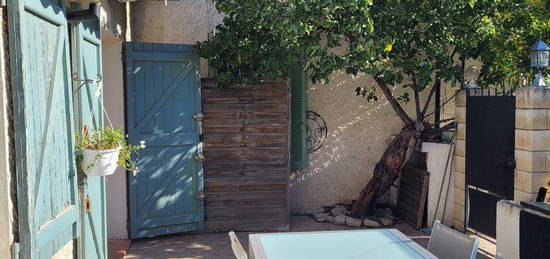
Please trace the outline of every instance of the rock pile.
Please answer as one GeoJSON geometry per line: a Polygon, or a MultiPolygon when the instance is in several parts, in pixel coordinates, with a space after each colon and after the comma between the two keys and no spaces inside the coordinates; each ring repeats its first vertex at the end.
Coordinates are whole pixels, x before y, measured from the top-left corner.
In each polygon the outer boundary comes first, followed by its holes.
{"type": "Polygon", "coordinates": [[[326,206],[305,212],[306,214],[311,216],[318,222],[326,222],[338,225],[346,225],[350,227],[361,227],[361,226],[374,228],[375,227],[385,227],[394,225],[397,219],[390,208],[374,209],[371,214],[364,219],[359,219],[349,216],[351,207],[350,205],[340,204],[332,206],[326,206]]]}

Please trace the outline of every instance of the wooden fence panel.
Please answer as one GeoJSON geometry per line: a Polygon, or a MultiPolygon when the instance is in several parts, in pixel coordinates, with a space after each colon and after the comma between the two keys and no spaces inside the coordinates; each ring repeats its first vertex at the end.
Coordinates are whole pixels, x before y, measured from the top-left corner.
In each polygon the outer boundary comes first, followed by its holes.
{"type": "Polygon", "coordinates": [[[204,118],[203,123],[203,137],[205,161],[205,222],[207,231],[219,231],[236,230],[240,231],[281,230],[288,229],[289,223],[289,175],[289,131],[290,127],[289,112],[289,90],[287,82],[269,82],[256,85],[248,85],[240,87],[218,88],[216,82],[206,78],[202,84],[204,118]]]}

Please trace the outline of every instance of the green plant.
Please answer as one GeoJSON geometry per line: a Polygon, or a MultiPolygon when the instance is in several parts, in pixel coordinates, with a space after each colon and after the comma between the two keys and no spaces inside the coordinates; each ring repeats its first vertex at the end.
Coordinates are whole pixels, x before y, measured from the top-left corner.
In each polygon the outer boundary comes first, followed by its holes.
{"type": "MultiPolygon", "coordinates": [[[[137,151],[142,148],[144,148],[144,142],[140,145],[132,145],[128,144],[124,135],[120,129],[107,128],[94,130],[90,132],[85,128],[82,134],[76,134],[76,150],[107,150],[120,148],[120,151],[117,164],[121,167],[125,168],[130,171],[137,171],[137,167],[136,163],[132,158],[132,154],[135,153],[138,155],[137,151]]],[[[77,158],[81,162],[81,154],[77,158]]],[[[93,164],[88,166],[89,167],[93,166],[93,164]]]]}
{"type": "Polygon", "coordinates": [[[366,215],[372,204],[386,192],[398,176],[405,163],[414,149],[416,141],[430,138],[453,126],[439,127],[439,123],[433,123],[433,116],[446,102],[436,108],[431,105],[443,83],[452,86],[462,86],[466,61],[475,59],[483,64],[478,82],[481,87],[515,85],[530,72],[527,49],[540,37],[548,41],[550,34],[549,1],[540,0],[305,0],[213,0],[218,11],[225,13],[223,22],[207,41],[198,43],[199,55],[208,60],[221,86],[261,81],[264,77],[285,78],[288,74],[289,60],[301,63],[313,82],[328,82],[335,71],[340,71],[352,75],[369,75],[374,81],[371,85],[358,85],[356,94],[375,101],[384,96],[404,125],[398,136],[391,142],[374,169],[374,176],[356,199],[352,211],[353,217],[361,217],[366,215]],[[413,100],[416,110],[407,112],[401,104],[413,100]],[[428,91],[425,98],[421,95],[422,91],[428,91]]]}

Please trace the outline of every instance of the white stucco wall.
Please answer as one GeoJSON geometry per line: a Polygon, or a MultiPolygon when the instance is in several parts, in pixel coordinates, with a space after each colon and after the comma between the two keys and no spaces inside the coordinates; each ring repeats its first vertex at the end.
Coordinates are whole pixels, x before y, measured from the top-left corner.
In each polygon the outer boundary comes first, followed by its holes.
{"type": "MultiPolygon", "coordinates": [[[[106,31],[102,31],[102,43],[104,102],[106,111],[114,128],[124,129],[124,113],[125,109],[124,104],[123,79],[122,48],[122,42],[117,39],[114,35],[106,31]]],[[[119,167],[113,175],[107,177],[106,181],[107,187],[107,231],[109,239],[128,239],[127,222],[128,212],[127,207],[126,184],[126,171],[119,167]]],[[[106,126],[109,126],[106,117],[105,119],[106,126]]]]}
{"type": "Polygon", "coordinates": [[[451,170],[452,166],[452,159],[454,156],[454,146],[452,149],[451,144],[423,142],[421,147],[421,151],[427,153],[427,169],[430,174],[427,200],[427,227],[431,227],[435,219],[440,220],[443,224],[451,227],[454,223],[454,175],[451,170]],[[435,217],[436,209],[437,207],[437,217],[435,217]]]}
{"type": "Polygon", "coordinates": [[[9,96],[9,61],[7,27],[7,15],[5,7],[0,7],[0,33],[2,36],[2,41],[0,44],[0,231],[0,259],[12,258],[10,254],[12,244],[14,240],[13,231],[14,226],[13,211],[13,203],[11,199],[15,197],[13,194],[13,187],[12,170],[10,166],[10,146],[9,125],[8,120],[10,119],[8,114],[10,105],[9,96]]]}
{"type": "MultiPolygon", "coordinates": [[[[355,198],[370,178],[375,164],[382,154],[393,135],[397,134],[403,125],[383,96],[379,102],[367,102],[366,98],[356,97],[355,88],[374,85],[374,81],[365,76],[352,77],[341,73],[335,73],[328,85],[310,84],[308,92],[308,109],[319,113],[327,122],[329,131],[327,141],[321,149],[309,156],[309,168],[292,172],[291,179],[291,208],[292,212],[308,210],[315,207],[342,202],[348,202],[355,198]]],[[[141,1],[132,4],[132,40],[142,42],[180,43],[191,44],[207,39],[209,34],[222,20],[222,15],[218,14],[210,0],[197,0],[193,1],[168,1],[168,6],[156,1],[141,1]]],[[[207,67],[203,61],[201,75],[207,76],[207,67]]],[[[413,103],[406,105],[406,110],[413,112],[413,103]]],[[[450,106],[450,114],[454,114],[454,109],[450,106]]],[[[448,92],[443,91],[443,96],[448,92]]],[[[452,91],[447,91],[452,95],[452,91]]]]}
{"type": "Polygon", "coordinates": [[[520,242],[519,238],[520,222],[520,213],[522,209],[522,206],[515,202],[506,200],[502,200],[497,203],[496,236],[496,253],[495,257],[498,259],[519,259],[520,255],[520,242]]]}

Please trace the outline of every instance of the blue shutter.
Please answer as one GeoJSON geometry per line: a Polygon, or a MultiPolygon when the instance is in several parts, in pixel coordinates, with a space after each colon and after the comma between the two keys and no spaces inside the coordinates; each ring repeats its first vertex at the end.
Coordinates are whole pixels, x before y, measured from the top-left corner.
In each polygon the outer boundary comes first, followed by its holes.
{"type": "Polygon", "coordinates": [[[130,238],[137,238],[204,229],[204,201],[200,198],[203,191],[202,162],[199,158],[202,152],[202,144],[199,139],[199,124],[193,116],[202,111],[200,92],[200,80],[198,72],[199,58],[190,45],[172,44],[140,43],[127,42],[125,46],[126,95],[127,101],[127,129],[130,144],[139,145],[140,141],[145,141],[146,148],[139,151],[140,155],[137,164],[139,173],[129,175],[129,202],[130,238]]]}
{"type": "MultiPolygon", "coordinates": [[[[79,133],[85,125],[90,130],[98,129],[103,127],[103,107],[102,82],[96,83],[88,81],[84,82],[80,80],[96,80],[102,78],[101,45],[99,21],[89,21],[71,24],[71,50],[73,71],[79,80],[73,82],[73,91],[75,127],[79,133]]],[[[107,259],[106,189],[105,177],[91,176],[83,180],[80,196],[80,248],[81,257],[85,259],[107,259]]]]}
{"type": "Polygon", "coordinates": [[[71,80],[66,9],[56,0],[8,0],[10,50],[15,136],[18,211],[20,246],[20,258],[49,258],[77,236],[78,211],[77,202],[77,184],[74,152],[71,80]]]}

